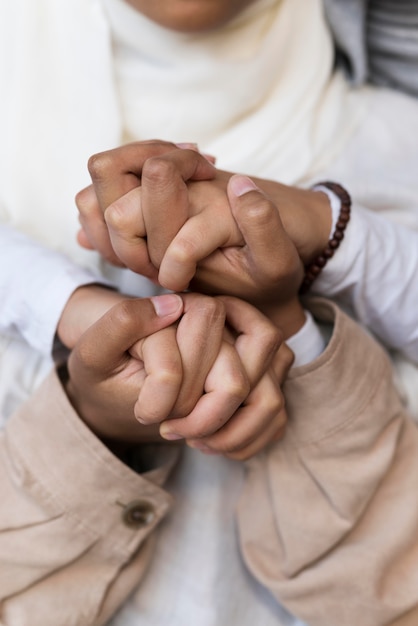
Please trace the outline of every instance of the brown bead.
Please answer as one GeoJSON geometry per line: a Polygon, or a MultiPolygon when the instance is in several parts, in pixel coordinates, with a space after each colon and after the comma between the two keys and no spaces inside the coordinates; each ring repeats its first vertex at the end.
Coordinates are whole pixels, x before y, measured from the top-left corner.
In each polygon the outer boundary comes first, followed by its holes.
{"type": "Polygon", "coordinates": [[[328,260],[333,257],[334,253],[334,250],[329,248],[326,248],[323,253],[323,256],[328,260]]]}
{"type": "Polygon", "coordinates": [[[337,183],[326,181],[317,185],[326,187],[336,194],[340,200],[341,204],[339,216],[332,237],[323,251],[310,265],[305,268],[305,275],[300,289],[300,293],[305,293],[310,287],[312,283],[317,277],[329,259],[333,257],[334,253],[338,248],[341,242],[344,238],[344,232],[350,218],[351,208],[351,199],[346,190],[337,183]]]}

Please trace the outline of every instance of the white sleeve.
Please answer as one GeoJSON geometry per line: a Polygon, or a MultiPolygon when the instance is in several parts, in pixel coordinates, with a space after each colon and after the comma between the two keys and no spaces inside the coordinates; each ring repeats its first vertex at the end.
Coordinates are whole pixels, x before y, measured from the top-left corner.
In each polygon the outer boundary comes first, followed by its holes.
{"type": "Polygon", "coordinates": [[[354,313],[355,317],[390,348],[399,350],[414,362],[418,362],[418,233],[386,219],[375,213],[354,205],[345,233],[345,238],[333,258],[329,261],[312,287],[311,292],[335,299],[354,313]]]}
{"type": "Polygon", "coordinates": [[[81,285],[97,282],[107,284],[103,279],[78,266],[67,257],[42,246],[21,233],[8,226],[0,224],[0,262],[2,270],[0,274],[0,332],[10,335],[20,335],[34,348],[45,354],[51,353],[57,325],[64,307],[73,291],[81,285]]]}

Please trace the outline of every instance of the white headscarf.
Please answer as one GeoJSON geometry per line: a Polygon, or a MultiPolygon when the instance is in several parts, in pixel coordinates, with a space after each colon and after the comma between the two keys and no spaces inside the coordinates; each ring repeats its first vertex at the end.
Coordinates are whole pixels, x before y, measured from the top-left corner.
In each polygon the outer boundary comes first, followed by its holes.
{"type": "Polygon", "coordinates": [[[290,183],[302,180],[312,168],[319,156],[323,158],[344,140],[353,123],[353,112],[347,110],[347,88],[341,77],[332,75],[334,53],[330,33],[325,21],[320,0],[258,0],[234,20],[218,30],[203,34],[179,34],[157,25],[134,10],[122,0],[103,0],[109,17],[114,43],[115,72],[127,138],[132,139],[162,138],[177,141],[196,141],[202,149],[217,156],[219,166],[256,175],[275,178],[290,183]]]}
{"type": "Polygon", "coordinates": [[[344,81],[337,75],[332,77],[333,51],[320,0],[259,0],[226,26],[213,33],[189,35],[172,32],[149,21],[121,0],[18,0],[0,5],[0,84],[7,85],[0,100],[0,211],[5,219],[45,243],[67,253],[86,265],[96,266],[96,256],[81,250],[74,239],[78,225],[74,194],[89,182],[86,161],[92,153],[118,145],[125,139],[159,138],[198,142],[201,148],[217,156],[219,167],[294,183],[311,175],[320,155],[327,160],[341,147],[356,118],[344,81]]]}

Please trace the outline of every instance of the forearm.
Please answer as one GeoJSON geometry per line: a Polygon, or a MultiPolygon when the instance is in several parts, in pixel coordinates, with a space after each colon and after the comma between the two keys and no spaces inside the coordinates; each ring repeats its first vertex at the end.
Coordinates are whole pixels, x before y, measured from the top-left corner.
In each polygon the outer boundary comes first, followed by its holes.
{"type": "MultiPolygon", "coordinates": [[[[348,225],[344,232],[344,239],[334,256],[329,260],[311,288],[311,293],[332,298],[352,311],[357,319],[389,347],[400,350],[413,361],[418,362],[418,327],[415,313],[418,300],[418,282],[415,277],[418,264],[418,233],[401,226],[359,206],[354,203],[348,225]]],[[[286,195],[286,187],[272,181],[258,181],[260,185],[271,197],[277,206],[285,228],[297,248],[304,264],[309,265],[324,249],[333,231],[339,215],[340,203],[337,198],[335,202],[323,192],[317,191],[294,189],[290,197],[286,195]]]]}
{"type": "Polygon", "coordinates": [[[0,438],[0,490],[2,501],[0,528],[0,623],[23,623],[38,626],[53,623],[57,626],[66,626],[71,623],[100,625],[106,621],[139,581],[150,557],[150,539],[157,524],[167,513],[171,499],[161,488],[175,460],[176,450],[161,449],[161,459],[155,461],[151,482],[118,461],[92,434],[78,418],[67,401],[56,375],[52,374],[33,397],[12,416],[0,438]],[[142,516],[138,507],[136,521],[129,522],[129,504],[142,500],[142,516]]]}
{"type": "Polygon", "coordinates": [[[291,372],[285,388],[289,420],[286,438],[266,453],[250,462],[250,471],[239,510],[240,535],[244,557],[253,574],[291,611],[313,626],[341,625],[378,626],[385,624],[412,624],[411,615],[418,616],[418,542],[418,431],[404,413],[391,381],[391,369],[382,351],[347,318],[338,313],[331,342],[317,361],[291,372]]]}

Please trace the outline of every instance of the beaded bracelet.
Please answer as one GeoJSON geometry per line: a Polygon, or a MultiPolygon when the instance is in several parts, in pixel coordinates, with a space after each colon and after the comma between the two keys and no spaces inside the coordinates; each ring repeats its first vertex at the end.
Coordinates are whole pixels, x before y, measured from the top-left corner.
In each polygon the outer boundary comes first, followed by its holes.
{"type": "Polygon", "coordinates": [[[339,198],[341,205],[339,215],[334,232],[326,247],[309,265],[305,267],[305,274],[299,292],[303,294],[307,292],[326,264],[329,259],[332,258],[344,237],[344,232],[350,218],[351,206],[351,199],[349,194],[342,186],[334,182],[327,181],[316,184],[315,187],[325,187],[335,194],[339,198]]]}

